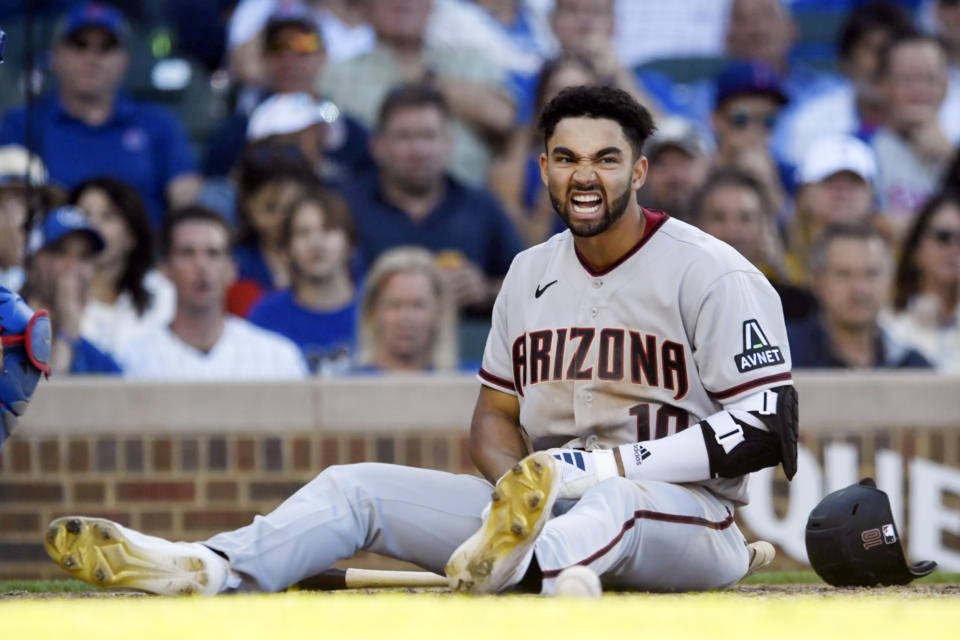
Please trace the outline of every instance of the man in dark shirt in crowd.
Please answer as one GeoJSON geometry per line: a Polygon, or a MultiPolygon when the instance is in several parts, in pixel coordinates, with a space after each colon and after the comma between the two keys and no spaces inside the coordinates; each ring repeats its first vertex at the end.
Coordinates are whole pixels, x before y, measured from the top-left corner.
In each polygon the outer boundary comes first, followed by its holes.
{"type": "Polygon", "coordinates": [[[931,367],[929,363],[916,351],[894,341],[878,324],[878,316],[885,301],[891,278],[893,262],[886,242],[879,232],[869,227],[837,225],[826,228],[815,242],[810,257],[814,293],[818,299],[820,314],[811,314],[805,321],[787,326],[793,364],[797,368],[882,368],[931,367]]]}
{"type": "Polygon", "coordinates": [[[343,192],[355,216],[359,249],[367,266],[388,249],[403,245],[418,245],[433,251],[450,282],[460,308],[489,310],[512,259],[523,247],[518,234],[500,205],[486,192],[466,187],[448,175],[447,169],[451,151],[450,111],[442,95],[428,86],[412,85],[397,88],[387,96],[381,108],[371,146],[377,170],[344,187],[343,192]]]}

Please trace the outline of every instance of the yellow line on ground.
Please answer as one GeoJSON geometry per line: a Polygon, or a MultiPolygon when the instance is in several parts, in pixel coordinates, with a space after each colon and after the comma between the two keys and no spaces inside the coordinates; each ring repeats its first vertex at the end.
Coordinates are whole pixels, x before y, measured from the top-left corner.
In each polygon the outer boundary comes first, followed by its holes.
{"type": "Polygon", "coordinates": [[[875,595],[870,593],[758,597],[733,594],[647,595],[606,594],[601,600],[578,600],[529,596],[474,597],[442,594],[341,594],[292,593],[284,594],[203,598],[111,598],[0,600],[0,638],[32,640],[93,637],[99,640],[183,640],[190,638],[241,640],[277,640],[282,638],[391,639],[397,638],[459,640],[566,639],[588,640],[709,638],[713,640],[842,638],[846,640],[865,638],[921,637],[925,640],[955,638],[960,624],[960,608],[955,598],[908,598],[892,594],[875,595]]]}

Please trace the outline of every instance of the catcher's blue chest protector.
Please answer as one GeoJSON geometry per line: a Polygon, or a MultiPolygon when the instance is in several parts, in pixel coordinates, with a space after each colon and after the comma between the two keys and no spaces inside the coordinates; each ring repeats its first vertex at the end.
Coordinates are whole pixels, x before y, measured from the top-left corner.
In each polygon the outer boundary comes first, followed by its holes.
{"type": "Polygon", "coordinates": [[[46,309],[34,312],[21,297],[5,288],[0,287],[0,342],[2,346],[0,353],[0,448],[13,431],[19,418],[24,412],[42,374],[49,376],[49,365],[52,341],[50,320],[46,309]]]}

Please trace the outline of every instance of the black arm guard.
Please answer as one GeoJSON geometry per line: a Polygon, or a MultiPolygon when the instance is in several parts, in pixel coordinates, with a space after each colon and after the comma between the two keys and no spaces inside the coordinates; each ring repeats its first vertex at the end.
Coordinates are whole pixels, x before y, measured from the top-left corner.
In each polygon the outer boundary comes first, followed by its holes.
{"type": "Polygon", "coordinates": [[[788,480],[792,480],[797,470],[797,457],[799,414],[799,408],[798,393],[792,385],[775,388],[773,391],[778,393],[778,402],[776,414],[772,416],[759,414],[760,418],[771,432],[776,434],[779,440],[780,460],[785,474],[788,480]]]}
{"type": "Polygon", "coordinates": [[[729,428],[718,426],[721,422],[712,417],[700,422],[707,450],[712,477],[736,477],[781,463],[788,480],[792,480],[797,470],[798,416],[798,396],[794,386],[781,386],[767,393],[777,393],[776,411],[750,410],[748,414],[762,421],[768,432],[752,426],[738,419],[732,413],[727,421],[729,428]],[[728,443],[737,443],[732,447],[728,443]]]}

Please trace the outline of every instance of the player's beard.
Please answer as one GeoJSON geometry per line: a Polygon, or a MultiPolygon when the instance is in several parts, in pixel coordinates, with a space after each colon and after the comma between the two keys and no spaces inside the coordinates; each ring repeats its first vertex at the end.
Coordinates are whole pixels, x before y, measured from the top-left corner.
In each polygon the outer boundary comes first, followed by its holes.
{"type": "Polygon", "coordinates": [[[581,237],[593,237],[607,230],[623,215],[634,192],[629,188],[612,201],[608,197],[606,191],[599,185],[587,187],[569,187],[565,199],[559,198],[552,189],[548,189],[552,205],[564,223],[574,235],[581,237]],[[602,193],[605,210],[603,216],[597,221],[580,223],[573,220],[570,214],[569,208],[571,200],[571,195],[573,190],[582,191],[598,191],[602,193]]]}

